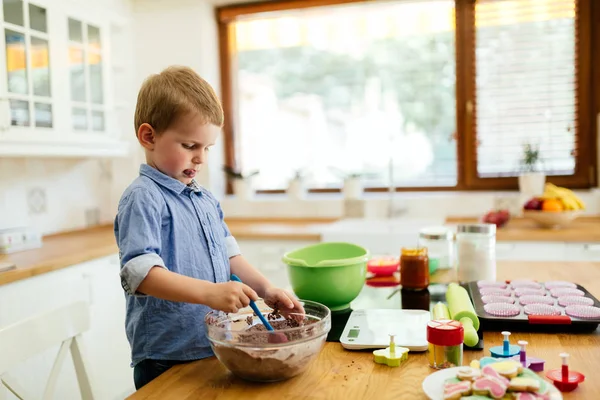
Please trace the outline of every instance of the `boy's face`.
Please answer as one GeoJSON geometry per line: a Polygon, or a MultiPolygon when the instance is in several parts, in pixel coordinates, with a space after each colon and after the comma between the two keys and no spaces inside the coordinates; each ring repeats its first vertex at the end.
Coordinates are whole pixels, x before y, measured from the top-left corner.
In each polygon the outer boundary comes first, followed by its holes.
{"type": "Polygon", "coordinates": [[[221,128],[209,123],[204,123],[198,115],[190,114],[181,117],[170,127],[158,136],[149,125],[143,124],[138,131],[138,139],[146,151],[147,163],[167,175],[185,184],[189,184],[203,165],[207,162],[207,154],[210,147],[214,145],[221,128]]]}

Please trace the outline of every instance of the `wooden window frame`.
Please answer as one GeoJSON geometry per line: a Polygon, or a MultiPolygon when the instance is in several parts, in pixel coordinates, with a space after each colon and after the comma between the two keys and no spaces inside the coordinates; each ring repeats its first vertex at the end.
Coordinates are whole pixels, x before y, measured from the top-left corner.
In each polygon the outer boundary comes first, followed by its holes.
{"type": "MultiPolygon", "coordinates": [[[[546,180],[561,186],[577,189],[587,189],[597,186],[597,157],[598,131],[600,123],[600,51],[593,51],[600,48],[600,2],[593,0],[576,0],[577,14],[575,26],[578,40],[576,49],[577,53],[576,79],[577,83],[576,138],[576,162],[574,175],[565,176],[549,176],[546,180]]],[[[477,173],[477,162],[475,121],[476,117],[475,56],[475,0],[455,0],[456,28],[455,50],[456,70],[456,128],[455,139],[457,143],[457,182],[456,186],[432,187],[396,187],[395,191],[443,191],[518,190],[518,177],[480,178],[477,173]]],[[[235,40],[232,23],[244,15],[326,6],[373,2],[366,0],[277,0],[224,6],[215,8],[218,27],[222,100],[225,113],[224,136],[225,165],[235,169],[237,165],[235,146],[236,112],[234,93],[235,84],[233,72],[235,64],[235,40]]],[[[341,190],[330,188],[311,188],[311,193],[333,193],[341,190]]],[[[388,187],[368,187],[365,192],[388,192],[388,187]]],[[[260,190],[259,193],[282,193],[286,190],[260,190]]],[[[227,181],[227,193],[232,193],[231,179],[227,181]]]]}

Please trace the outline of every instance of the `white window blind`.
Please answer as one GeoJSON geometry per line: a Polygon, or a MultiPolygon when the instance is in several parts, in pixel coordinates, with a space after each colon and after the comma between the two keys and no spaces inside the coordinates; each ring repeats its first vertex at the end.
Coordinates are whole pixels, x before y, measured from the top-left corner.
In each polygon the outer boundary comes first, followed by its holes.
{"type": "Polygon", "coordinates": [[[477,137],[476,155],[478,177],[517,176],[522,166],[523,150],[526,143],[539,148],[541,160],[538,167],[548,175],[570,175],[574,173],[577,144],[576,55],[576,0],[478,0],[475,5],[475,56],[476,78],[475,93],[476,111],[475,126],[477,137]]]}

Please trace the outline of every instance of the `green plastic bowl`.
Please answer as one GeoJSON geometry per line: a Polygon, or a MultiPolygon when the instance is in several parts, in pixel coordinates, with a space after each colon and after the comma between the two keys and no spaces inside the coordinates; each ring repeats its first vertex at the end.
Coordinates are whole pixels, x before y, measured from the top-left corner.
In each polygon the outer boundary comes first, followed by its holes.
{"type": "Polygon", "coordinates": [[[315,301],[325,305],[333,311],[346,309],[361,291],[364,285],[366,277],[366,265],[370,255],[368,250],[355,244],[340,242],[326,242],[310,245],[284,254],[283,260],[287,265],[288,273],[293,290],[299,298],[315,301]]]}

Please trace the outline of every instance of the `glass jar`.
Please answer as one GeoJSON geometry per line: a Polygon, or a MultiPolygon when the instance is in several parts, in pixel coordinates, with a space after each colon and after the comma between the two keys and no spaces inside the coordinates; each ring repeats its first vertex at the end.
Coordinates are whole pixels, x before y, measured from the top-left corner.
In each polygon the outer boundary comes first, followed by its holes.
{"type": "Polygon", "coordinates": [[[454,263],[454,234],[450,229],[443,227],[428,227],[420,230],[419,235],[419,247],[425,247],[428,249],[429,265],[429,270],[431,274],[438,269],[449,269],[453,267],[454,263]]]}
{"type": "Polygon", "coordinates": [[[402,248],[400,260],[400,283],[403,289],[416,290],[421,290],[426,289],[429,285],[430,276],[429,271],[429,267],[428,252],[427,248],[422,247],[420,248],[402,248]]]}
{"type": "Polygon", "coordinates": [[[456,236],[457,264],[457,278],[459,282],[464,282],[482,280],[496,281],[496,257],[495,253],[496,239],[496,224],[470,224],[468,225],[458,225],[456,236]]]}
{"type": "Polygon", "coordinates": [[[459,321],[451,320],[433,320],[428,322],[427,329],[428,355],[429,365],[434,368],[441,369],[462,366],[463,358],[463,351],[464,329],[462,325],[459,321]]]}

